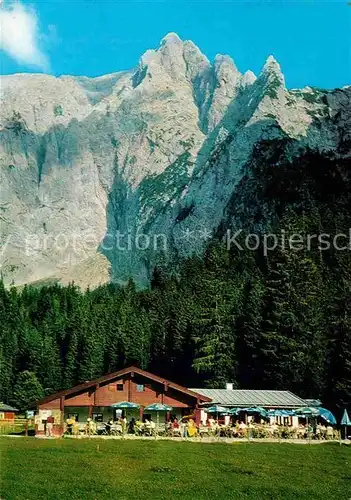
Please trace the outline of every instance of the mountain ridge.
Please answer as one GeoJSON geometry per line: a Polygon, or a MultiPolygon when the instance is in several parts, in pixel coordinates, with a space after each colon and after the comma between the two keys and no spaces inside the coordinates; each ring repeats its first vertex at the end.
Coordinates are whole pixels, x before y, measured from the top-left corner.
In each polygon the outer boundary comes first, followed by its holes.
{"type": "Polygon", "coordinates": [[[159,49],[146,51],[135,69],[92,78],[63,76],[57,78],[46,75],[12,75],[1,78],[0,149],[3,189],[1,194],[2,228],[2,273],[6,283],[22,284],[50,278],[68,282],[70,277],[83,286],[95,286],[109,278],[122,283],[133,277],[140,286],[148,286],[153,268],[161,260],[171,261],[202,251],[206,240],[185,241],[183,235],[190,231],[203,231],[213,234],[221,224],[228,204],[258,143],[265,140],[278,140],[286,136],[298,141],[293,157],[308,149],[337,157],[349,156],[350,132],[350,87],[326,92],[310,88],[288,90],[278,62],[270,55],[257,78],[251,71],[241,75],[231,57],[218,55],[212,64],[191,41],[182,41],[176,34],[171,33],[162,39],[159,49]],[[152,239],[163,234],[170,245],[166,252],[133,249],[126,251],[118,248],[114,237],[122,232],[134,240],[139,233],[152,239]],[[98,272],[87,281],[83,263],[96,261],[98,272]]]}

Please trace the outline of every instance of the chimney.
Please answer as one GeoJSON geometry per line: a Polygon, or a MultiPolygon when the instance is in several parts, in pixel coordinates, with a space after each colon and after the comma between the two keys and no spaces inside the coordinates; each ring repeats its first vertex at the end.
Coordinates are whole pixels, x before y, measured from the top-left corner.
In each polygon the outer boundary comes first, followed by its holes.
{"type": "Polygon", "coordinates": [[[226,389],[229,390],[233,390],[233,383],[226,383],[226,389]]]}

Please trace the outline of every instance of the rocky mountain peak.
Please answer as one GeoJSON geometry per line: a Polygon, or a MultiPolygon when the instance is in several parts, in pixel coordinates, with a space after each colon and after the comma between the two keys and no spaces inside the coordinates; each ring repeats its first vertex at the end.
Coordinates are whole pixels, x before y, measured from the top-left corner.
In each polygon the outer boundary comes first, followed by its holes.
{"type": "Polygon", "coordinates": [[[173,32],[169,32],[161,41],[161,46],[164,46],[170,44],[176,44],[180,45],[184,43],[183,42],[177,33],[173,32]]]}
{"type": "Polygon", "coordinates": [[[173,80],[183,80],[184,78],[189,81],[193,80],[204,70],[210,66],[208,59],[192,41],[184,41],[175,33],[170,33],[161,40],[159,48],[146,51],[141,57],[137,73],[138,75],[137,79],[139,83],[148,72],[149,77],[171,78],[173,80]]]}
{"type": "Polygon", "coordinates": [[[274,83],[272,84],[278,85],[285,86],[285,81],[284,76],[281,70],[281,68],[274,56],[270,55],[267,59],[264,66],[259,78],[269,83],[274,83]]]}
{"type": "Polygon", "coordinates": [[[250,85],[255,82],[257,78],[255,74],[250,70],[247,70],[242,77],[241,81],[241,85],[244,87],[248,85],[250,85]]]}
{"type": "Polygon", "coordinates": [[[230,67],[234,69],[236,71],[238,71],[233,59],[230,56],[226,55],[218,54],[215,56],[215,60],[214,63],[215,67],[219,69],[224,66],[230,67]]]}
{"type": "Polygon", "coordinates": [[[350,89],[326,92],[313,89],[287,91],[279,63],[270,55],[258,79],[250,70],[242,76],[230,56],[217,55],[212,64],[192,41],[183,41],[173,32],[163,38],[158,48],[146,51],[140,59],[138,68],[97,78],[41,75],[10,75],[1,78],[0,113],[0,164],[2,175],[1,210],[2,272],[6,283],[20,284],[46,279],[92,285],[111,279],[123,282],[132,276],[141,286],[148,283],[154,266],[158,264],[158,253],[149,248],[147,253],[134,248],[128,252],[111,244],[111,238],[118,231],[124,234],[165,235],[170,245],[170,258],[201,251],[201,242],[198,237],[190,248],[185,243],[184,234],[200,230],[215,231],[223,220],[223,214],[259,142],[287,136],[297,142],[298,147],[331,152],[349,151],[350,89]],[[68,247],[62,247],[62,238],[68,247]]]}

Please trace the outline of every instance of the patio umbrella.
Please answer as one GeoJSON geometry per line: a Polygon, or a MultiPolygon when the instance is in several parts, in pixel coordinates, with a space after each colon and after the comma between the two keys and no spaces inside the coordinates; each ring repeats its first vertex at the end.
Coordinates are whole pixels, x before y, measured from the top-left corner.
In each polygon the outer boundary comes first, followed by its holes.
{"type": "Polygon", "coordinates": [[[319,408],[311,407],[303,407],[295,410],[295,414],[297,415],[308,416],[317,416],[321,413],[319,413],[319,408]]]}
{"type": "Polygon", "coordinates": [[[241,409],[235,408],[229,408],[231,409],[227,409],[227,413],[230,415],[238,415],[238,414],[240,410],[241,409]]]}
{"type": "Polygon", "coordinates": [[[172,410],[172,407],[165,405],[161,403],[154,403],[149,405],[144,409],[147,411],[156,411],[157,425],[157,429],[158,431],[159,421],[159,412],[167,412],[172,410]]]}
{"type": "Polygon", "coordinates": [[[206,412],[212,414],[212,413],[217,415],[217,418],[219,414],[224,414],[229,412],[229,409],[218,405],[215,405],[208,408],[206,408],[206,412]]]}
{"type": "MultiPolygon", "coordinates": [[[[139,404],[127,401],[124,401],[120,402],[114,403],[110,406],[116,409],[122,410],[126,410],[126,416],[127,414],[127,410],[130,410],[137,409],[141,406],[139,404]]],[[[126,430],[123,423],[123,433],[126,430]]]]}
{"type": "Polygon", "coordinates": [[[333,425],[335,425],[337,422],[335,417],[329,410],[320,407],[319,409],[320,417],[324,419],[327,422],[333,425]]]}
{"type": "Polygon", "coordinates": [[[206,408],[207,413],[226,413],[228,412],[228,408],[223,407],[218,405],[215,405],[208,408],[206,408]]]}
{"type": "Polygon", "coordinates": [[[306,417],[306,421],[308,425],[308,418],[311,417],[316,417],[320,415],[319,408],[311,407],[303,407],[295,410],[295,414],[298,415],[306,417]]]}
{"type": "Polygon", "coordinates": [[[293,416],[295,415],[295,411],[293,410],[281,410],[282,417],[283,416],[293,416]]]}
{"type": "Polygon", "coordinates": [[[121,401],[123,402],[114,403],[110,406],[116,409],[136,409],[140,407],[140,405],[139,404],[126,401],[121,401]]]}
{"type": "Polygon", "coordinates": [[[241,411],[245,412],[249,414],[254,414],[256,413],[264,417],[268,415],[268,413],[264,408],[260,407],[251,407],[249,408],[245,408],[241,410],[241,411]]]}
{"type": "Polygon", "coordinates": [[[349,417],[348,413],[346,409],[344,409],[344,411],[343,416],[341,421],[341,425],[345,426],[345,440],[347,436],[347,427],[350,426],[351,426],[351,421],[349,417]]]}

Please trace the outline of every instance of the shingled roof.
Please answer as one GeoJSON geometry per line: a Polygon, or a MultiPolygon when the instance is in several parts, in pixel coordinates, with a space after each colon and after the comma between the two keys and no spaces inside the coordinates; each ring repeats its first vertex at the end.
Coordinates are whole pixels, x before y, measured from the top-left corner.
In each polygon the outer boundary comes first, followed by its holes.
{"type": "Polygon", "coordinates": [[[0,402],[0,412],[19,412],[19,410],[4,403],[0,402]]]}

